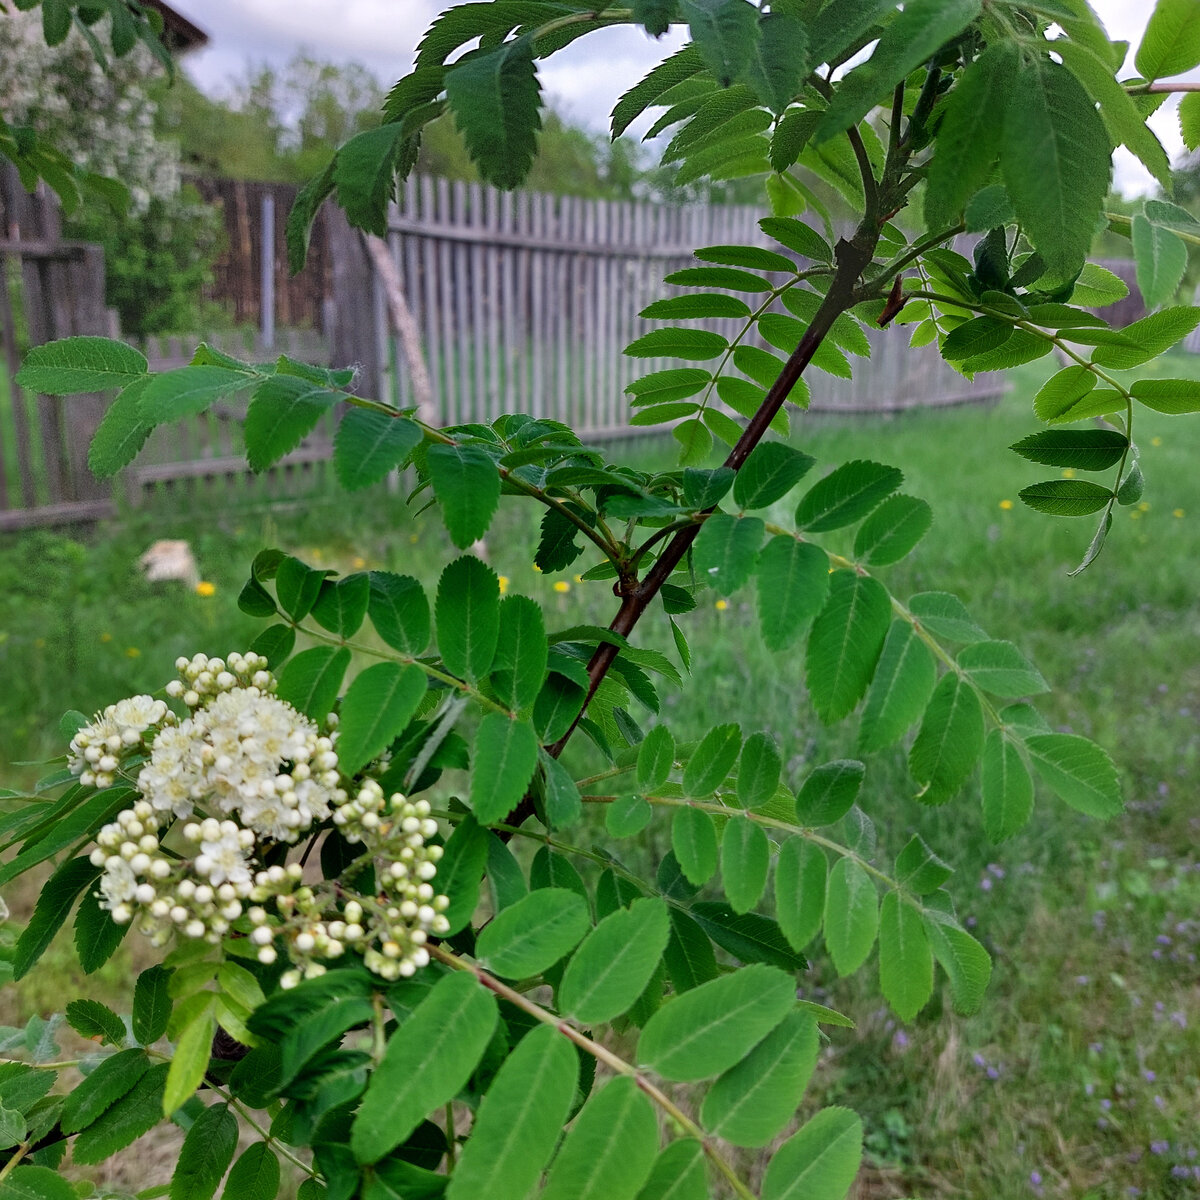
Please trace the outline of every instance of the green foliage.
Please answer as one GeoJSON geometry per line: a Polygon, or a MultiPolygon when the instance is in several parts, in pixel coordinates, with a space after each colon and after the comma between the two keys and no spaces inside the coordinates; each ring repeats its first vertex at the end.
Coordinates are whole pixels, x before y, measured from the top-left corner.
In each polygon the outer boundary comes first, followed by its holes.
{"type": "MultiPolygon", "coordinates": [[[[453,6],[437,18],[377,127],[356,128],[299,202],[288,240],[298,261],[316,208],[331,194],[363,230],[382,229],[387,201],[447,112],[482,178],[510,188],[528,175],[541,122],[539,62],[592,29],[633,20],[654,34],[686,22],[693,40],[617,103],[615,130],[654,107],[676,181],[772,180],[763,232],[779,246],[702,246],[642,317],[669,323],[640,334],[625,351],[656,368],[629,388],[635,426],[673,423],[681,468],[655,471],[617,462],[558,422],[518,414],[444,430],[347,390],[350,373],[235,362],[202,349],[188,368],[151,376],[139,356],[101,338],[60,343],[31,355],[23,381],[53,395],[121,388],[92,452],[107,474],[133,460],[153,427],[247,391],[246,457],[259,470],[289,451],[327,408],[342,407],[334,460],[344,487],[366,487],[402,468],[459,551],[496,532],[507,506],[541,506],[540,534],[525,559],[612,585],[621,607],[611,626],[562,622],[469,552],[447,563],[436,580],[377,569],[343,576],[274,550],[259,554],[237,602],[246,616],[269,621],[270,689],[330,740],[279,761],[276,782],[255,795],[289,805],[329,773],[338,786],[287,839],[247,826],[251,881],[235,906],[184,920],[186,939],[135,984],[131,1030],[142,1047],[170,1036],[174,1051],[120,1050],[85,1077],[57,1118],[85,1164],[120,1150],[165,1115],[190,1124],[171,1194],[212,1196],[234,1156],[234,1111],[271,1108],[273,1140],[244,1153],[226,1186],[266,1195],[278,1184],[277,1144],[312,1149],[312,1192],[338,1197],[532,1195],[630,1197],[707,1196],[706,1164],[740,1197],[753,1195],[719,1142],[758,1149],[779,1138],[802,1102],[817,1059],[817,1022],[846,1026],[850,1018],[796,997],[807,950],[847,977],[877,955],[879,991],[902,1021],[938,1006],[940,979],[962,1015],[983,1005],[992,960],[955,915],[952,867],[917,833],[898,852],[873,822],[904,792],[929,806],[975,791],[988,837],[1009,839],[1032,819],[1036,782],[1080,814],[1105,820],[1123,804],[1116,766],[1093,741],[1058,731],[1026,700],[1049,687],[1018,645],[989,635],[953,594],[908,591],[923,569],[899,566],[932,528],[930,505],[901,491],[902,470],[872,457],[824,463],[788,443],[787,401],[803,409],[809,367],[849,379],[873,328],[900,320],[968,377],[1060,352],[1070,360],[1037,394],[1038,429],[1012,445],[1021,459],[1068,473],[1022,489],[1027,507],[1054,515],[1100,515],[1084,566],[1100,553],[1118,505],[1138,504],[1146,481],[1134,427],[1145,407],[1166,415],[1200,408],[1192,380],[1124,377],[1193,331],[1200,309],[1172,304],[1195,225],[1170,203],[1148,200],[1124,224],[1153,313],[1119,332],[1085,309],[1122,294],[1119,280],[1085,263],[1119,141],[1161,172],[1161,149],[1113,65],[1120,56],[1086,13],[952,0],[756,6],[744,0],[609,5],[494,0],[453,6]],[[681,741],[668,690],[684,683],[674,659],[637,636],[640,617],[661,597],[685,673],[708,655],[702,610],[715,621],[753,580],[760,641],[776,667],[801,658],[812,712],[832,727],[861,707],[856,743],[867,762],[832,751],[800,780],[771,732],[744,733],[737,703],[694,742],[681,741]],[[927,229],[913,232],[898,214],[922,180],[927,229]],[[213,1056],[218,1029],[250,1048],[232,1069],[213,1056]],[[854,231],[836,241],[827,196],[855,207],[854,231]],[[665,839],[672,845],[651,874],[636,839],[665,839]],[[949,246],[963,227],[982,235],[970,259],[949,246]]],[[[110,900],[131,853],[90,856],[89,843],[152,782],[155,729],[109,789],[78,781],[47,809],[36,799],[4,818],[5,879],[64,853],[15,952],[15,969],[30,970],[79,899],[75,938],[85,967],[99,967],[144,899],[110,900]]],[[[824,1107],[762,1163],[761,1198],[846,1195],[863,1160],[863,1122],[847,1109],[824,1107]]],[[[1161,0],[1138,58],[1148,77],[1192,66],[1189,17],[1161,0]]],[[[187,840],[217,837],[190,817],[239,815],[212,787],[153,808],[187,840]]],[[[67,1016],[79,1032],[124,1046],[124,1021],[99,1001],[74,1001],[67,1016]]],[[[229,852],[206,846],[166,868],[186,872],[229,852]]],[[[33,1128],[23,1110],[4,1128],[16,1138],[33,1128]]],[[[777,720],[805,725],[794,695],[777,720]]]]}

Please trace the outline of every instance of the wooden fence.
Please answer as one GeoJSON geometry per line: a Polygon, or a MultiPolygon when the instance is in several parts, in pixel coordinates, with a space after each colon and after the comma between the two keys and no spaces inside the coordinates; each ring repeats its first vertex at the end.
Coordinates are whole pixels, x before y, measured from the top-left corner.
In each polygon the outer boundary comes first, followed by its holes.
{"type": "MultiPolygon", "coordinates": [[[[604,437],[631,432],[625,386],[644,372],[674,364],[623,357],[623,346],[662,323],[643,320],[635,313],[673,290],[662,282],[665,274],[696,263],[692,250],[708,244],[766,243],[753,208],[707,206],[677,207],[497,191],[477,185],[410,177],[390,223],[389,243],[405,295],[420,327],[439,419],[443,424],[488,420],[501,411],[521,411],[566,421],[587,436],[604,437]]],[[[872,332],[873,358],[855,361],[855,379],[843,380],[814,371],[808,375],[814,411],[883,412],[994,398],[1004,386],[994,374],[968,381],[945,365],[935,347],[910,351],[904,328],[872,332]]],[[[362,388],[405,405],[416,403],[401,343],[390,334],[381,286],[364,286],[369,270],[364,257],[360,276],[336,289],[338,322],[362,331],[373,330],[372,345],[362,346],[362,388]]],[[[350,256],[335,253],[335,265],[350,256]]]]}
{"type": "MultiPolygon", "coordinates": [[[[517,193],[427,179],[410,179],[390,223],[388,246],[399,285],[416,320],[420,354],[430,369],[432,419],[442,424],[490,420],[507,410],[563,419],[592,439],[630,433],[627,385],[636,375],[671,364],[623,357],[624,346],[656,325],[635,316],[642,307],[669,292],[662,276],[695,262],[691,251],[706,244],[764,242],[752,209],[704,206],[684,208],[517,193]]],[[[0,288],[0,311],[8,388],[0,380],[0,530],[42,522],[87,519],[113,510],[113,485],[95,480],[86,469],[87,446],[106,405],[105,397],[26,397],[12,380],[18,360],[18,319],[28,345],[78,333],[116,334],[103,301],[103,260],[97,248],[61,243],[54,198],[24,194],[11,172],[4,177],[5,260],[20,264],[4,277],[15,289],[0,288]]],[[[385,290],[364,240],[335,208],[322,217],[327,248],[311,287],[333,290],[323,334],[281,331],[274,345],[233,333],[209,340],[232,353],[262,360],[283,351],[309,361],[359,366],[358,392],[415,405],[410,365],[388,318],[385,290]]],[[[161,490],[210,501],[290,495],[324,478],[332,444],[333,414],[288,458],[259,479],[250,476],[240,452],[244,402],[227,404],[156,431],[137,461],[117,482],[132,505],[161,490]]],[[[812,373],[812,408],[818,411],[885,412],[993,398],[1003,385],[993,374],[968,382],[945,366],[934,348],[909,351],[906,330],[875,331],[871,360],[856,360],[854,381],[812,373]]],[[[198,338],[154,339],[145,347],[153,369],[168,369],[186,362],[198,338]]],[[[232,202],[253,208],[249,194],[234,190],[232,202]]]]}

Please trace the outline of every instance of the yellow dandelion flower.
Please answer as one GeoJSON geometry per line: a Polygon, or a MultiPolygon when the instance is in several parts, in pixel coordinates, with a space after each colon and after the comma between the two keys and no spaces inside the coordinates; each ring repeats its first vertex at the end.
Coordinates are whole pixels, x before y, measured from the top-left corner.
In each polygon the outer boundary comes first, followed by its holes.
{"type": "Polygon", "coordinates": [[[415,533],[412,533],[409,538],[410,544],[416,545],[419,541],[419,535],[415,533]]]}
{"type": "Polygon", "coordinates": [[[533,570],[537,573],[542,573],[542,568],[535,562],[533,565],[533,570]]]}
{"type": "Polygon", "coordinates": [[[1156,436],[1151,439],[1151,445],[1155,447],[1160,447],[1162,444],[1162,437],[1156,436]]]}
{"type": "Polygon", "coordinates": [[[33,644],[36,649],[41,649],[45,647],[46,643],[46,639],[42,637],[36,638],[33,644]]]}
{"type": "Polygon", "coordinates": [[[1137,506],[1139,511],[1144,512],[1148,512],[1151,507],[1150,503],[1145,501],[1141,501],[1137,506]]]}
{"type": "Polygon", "coordinates": [[[100,643],[107,643],[113,640],[112,634],[107,632],[102,632],[99,636],[100,643]]]}
{"type": "Polygon", "coordinates": [[[1129,514],[1131,519],[1140,519],[1142,514],[1139,510],[1135,509],[1131,510],[1129,514]]]}
{"type": "Polygon", "coordinates": [[[363,569],[366,565],[366,559],[361,556],[355,556],[352,560],[352,566],[356,569],[363,569]]]}
{"type": "Polygon", "coordinates": [[[210,597],[215,594],[216,588],[212,582],[203,580],[196,583],[195,590],[198,595],[204,597],[210,597]]]}
{"type": "Polygon", "coordinates": [[[1062,477],[1068,479],[1074,478],[1076,473],[1074,469],[1069,467],[1062,470],[1062,477]]]}
{"type": "Polygon", "coordinates": [[[509,577],[500,574],[498,577],[499,590],[502,595],[506,593],[510,582],[509,577]]]}
{"type": "Polygon", "coordinates": [[[1000,509],[1007,511],[1012,510],[1014,506],[1012,499],[1002,499],[999,503],[1000,509]]]}
{"type": "Polygon", "coordinates": [[[135,647],[128,647],[125,652],[126,656],[132,659],[135,659],[141,656],[141,652],[139,648],[135,647]]]}
{"type": "Polygon", "coordinates": [[[1176,518],[1183,518],[1185,514],[1183,508],[1177,508],[1173,510],[1172,516],[1176,518]]]}
{"type": "Polygon", "coordinates": [[[718,599],[714,605],[715,609],[720,612],[723,612],[727,610],[729,606],[727,600],[723,599],[718,599]]]}
{"type": "Polygon", "coordinates": [[[559,580],[554,582],[553,589],[556,593],[565,594],[571,590],[571,584],[564,580],[559,580]]]}

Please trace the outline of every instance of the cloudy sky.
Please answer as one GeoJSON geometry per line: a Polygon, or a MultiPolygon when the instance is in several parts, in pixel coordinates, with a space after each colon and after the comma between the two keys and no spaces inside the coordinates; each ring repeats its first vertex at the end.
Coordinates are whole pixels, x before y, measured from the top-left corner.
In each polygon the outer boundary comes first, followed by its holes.
{"type": "MultiPolygon", "coordinates": [[[[434,15],[449,5],[446,0],[171,0],[176,8],[210,34],[210,46],[188,58],[188,70],[203,88],[219,95],[232,80],[244,75],[247,62],[281,64],[302,48],[325,59],[364,63],[388,85],[408,70],[418,38],[434,15]]],[[[673,34],[657,41],[627,27],[592,34],[553,58],[542,68],[542,79],[555,105],[567,115],[598,130],[603,128],[615,98],[683,40],[673,34]]],[[[1091,0],[1111,36],[1137,45],[1152,5],[1146,0],[1091,0]]],[[[1117,151],[1117,185],[1129,193],[1151,190],[1150,176],[1124,149],[1117,151]]],[[[1154,116],[1152,123],[1173,159],[1182,152],[1173,99],[1154,116]]]]}

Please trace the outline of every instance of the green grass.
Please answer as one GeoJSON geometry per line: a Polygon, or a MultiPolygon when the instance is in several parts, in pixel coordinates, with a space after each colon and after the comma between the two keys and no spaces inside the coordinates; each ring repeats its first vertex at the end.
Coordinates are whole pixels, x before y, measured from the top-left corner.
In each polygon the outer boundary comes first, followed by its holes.
{"type": "MultiPolygon", "coordinates": [[[[1094,737],[1111,750],[1126,784],[1128,813],[1102,827],[1041,796],[1030,827],[1000,848],[985,843],[972,791],[942,809],[924,810],[914,799],[901,754],[870,761],[865,805],[878,824],[882,862],[916,829],[960,870],[950,886],[997,962],[985,1011],[968,1021],[935,1004],[903,1030],[880,1005],[871,967],[841,982],[817,951],[804,991],[858,1016],[856,1032],[834,1031],[806,1105],[849,1103],[866,1118],[871,1165],[860,1187],[862,1197],[1127,1197],[1130,1187],[1155,1200],[1192,1195],[1197,1184],[1171,1175],[1200,1163],[1194,1100],[1200,1088],[1200,1013],[1195,956],[1200,950],[1200,822],[1193,803],[1200,703],[1197,531],[1200,491],[1190,427],[1180,420],[1139,412],[1136,432],[1148,485],[1143,506],[1118,512],[1107,549],[1084,576],[1068,579],[1092,535],[1090,520],[1050,520],[1013,503],[1021,486],[1057,473],[1025,464],[1005,447],[1036,427],[1028,401],[1052,366],[1044,360],[1016,374],[1014,393],[993,408],[907,414],[887,421],[799,418],[795,439],[827,466],[851,457],[873,457],[905,468],[905,490],[931,501],[936,525],[910,561],[887,569],[886,582],[901,596],[929,589],[957,591],[990,635],[1018,642],[1056,688],[1043,707],[1054,725],[1094,737]]],[[[260,626],[236,610],[236,596],[254,551],[270,543],[337,570],[378,567],[412,573],[432,585],[449,549],[434,515],[414,519],[397,498],[377,492],[274,513],[142,515],[73,536],[42,532],[0,539],[0,729],[5,781],[31,782],[37,770],[10,764],[62,752],[54,726],[65,708],[89,710],[133,691],[161,687],[177,654],[244,647],[260,626]],[[215,594],[201,597],[180,584],[146,584],[136,559],[158,537],[188,537],[215,594]]],[[[776,734],[793,784],[818,763],[853,753],[854,721],[826,730],[806,705],[800,656],[768,654],[756,636],[753,594],[746,592],[718,610],[714,594],[683,622],[695,652],[694,677],[686,691],[665,698],[664,717],[682,740],[725,718],[776,734]]],[[[544,578],[531,567],[536,516],[506,500],[488,540],[489,560],[513,588],[542,598],[552,623],[608,622],[614,603],[608,584],[578,584],[572,571],[544,578]]],[[[37,990],[19,995],[32,1008],[70,991],[65,954],[37,990]]],[[[1175,355],[1152,365],[1155,374],[1198,373],[1190,360],[1175,355]]],[[[661,441],[626,447],[648,464],[665,462],[661,441]]],[[[670,638],[652,624],[637,634],[641,643],[668,650],[670,638]]],[[[642,851],[649,856],[666,846],[656,822],[642,851]]],[[[120,974],[90,991],[121,996],[120,974]]],[[[572,747],[573,767],[586,765],[587,749],[572,747]]]]}

